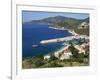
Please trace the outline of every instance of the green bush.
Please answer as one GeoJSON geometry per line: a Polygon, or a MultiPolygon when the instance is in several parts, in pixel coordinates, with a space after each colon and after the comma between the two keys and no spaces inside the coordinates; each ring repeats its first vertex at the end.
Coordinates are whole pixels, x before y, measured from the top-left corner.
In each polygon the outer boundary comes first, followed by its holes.
{"type": "Polygon", "coordinates": [[[57,63],[53,61],[53,62],[50,63],[48,67],[63,67],[63,65],[57,63]]]}
{"type": "Polygon", "coordinates": [[[83,63],[84,61],[84,53],[79,53],[81,54],[78,54],[77,62],[83,63]]]}
{"type": "Polygon", "coordinates": [[[44,59],[44,55],[41,53],[37,55],[36,54],[36,58],[44,59]]]}
{"type": "Polygon", "coordinates": [[[72,43],[71,46],[70,45],[68,49],[71,51],[73,58],[77,58],[78,56],[78,51],[73,45],[72,43]]]}
{"type": "Polygon", "coordinates": [[[58,60],[58,58],[53,55],[55,54],[51,54],[50,57],[50,61],[58,60]]]}
{"type": "Polygon", "coordinates": [[[45,64],[44,61],[38,58],[39,59],[35,60],[34,64],[35,64],[36,67],[39,67],[45,64]]]}

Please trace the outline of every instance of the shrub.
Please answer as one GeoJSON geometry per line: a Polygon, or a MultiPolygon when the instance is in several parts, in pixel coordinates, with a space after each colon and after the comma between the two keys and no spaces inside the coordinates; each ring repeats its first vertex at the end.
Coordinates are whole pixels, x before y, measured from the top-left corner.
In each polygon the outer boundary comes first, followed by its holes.
{"type": "Polygon", "coordinates": [[[77,61],[81,63],[85,62],[84,61],[84,53],[82,53],[78,54],[78,56],[77,61]]]}
{"type": "Polygon", "coordinates": [[[49,67],[62,67],[64,66],[55,62],[51,62],[49,65],[49,67]]]}
{"type": "Polygon", "coordinates": [[[78,51],[73,45],[72,43],[71,46],[70,45],[68,49],[71,51],[73,58],[77,58],[78,56],[78,51]]]}
{"type": "Polygon", "coordinates": [[[34,63],[36,67],[39,67],[45,64],[43,60],[38,58],[38,59],[35,60],[34,63]]]}
{"type": "Polygon", "coordinates": [[[43,59],[44,58],[43,54],[39,53],[41,54],[39,54],[35,57],[38,58],[43,59]]]}
{"type": "Polygon", "coordinates": [[[50,57],[50,61],[58,60],[58,58],[53,55],[55,54],[51,54],[50,57]]]}

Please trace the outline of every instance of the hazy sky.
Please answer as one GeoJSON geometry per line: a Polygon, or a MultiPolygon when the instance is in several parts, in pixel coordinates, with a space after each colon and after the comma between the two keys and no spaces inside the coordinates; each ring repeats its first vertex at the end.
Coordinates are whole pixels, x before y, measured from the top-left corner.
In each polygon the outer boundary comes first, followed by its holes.
{"type": "Polygon", "coordinates": [[[55,12],[43,12],[29,11],[22,11],[22,15],[23,19],[22,18],[23,22],[27,22],[33,20],[37,20],[49,17],[59,16],[63,16],[68,17],[79,19],[84,19],[90,16],[89,15],[88,13],[71,13],[65,12],[67,13],[55,12]]]}

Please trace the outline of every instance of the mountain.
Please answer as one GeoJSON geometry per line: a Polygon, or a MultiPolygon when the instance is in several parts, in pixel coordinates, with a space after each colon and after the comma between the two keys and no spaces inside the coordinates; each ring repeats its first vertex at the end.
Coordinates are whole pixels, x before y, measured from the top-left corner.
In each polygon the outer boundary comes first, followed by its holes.
{"type": "Polygon", "coordinates": [[[50,17],[38,20],[33,20],[29,22],[26,23],[33,24],[48,24],[52,26],[52,27],[61,28],[62,28],[62,27],[66,29],[66,28],[72,30],[73,30],[77,33],[80,34],[89,35],[89,17],[85,19],[79,19],[68,17],[60,16],[56,16],[54,17],[50,17]],[[78,27],[84,23],[86,23],[88,26],[85,28],[80,28],[78,27]]]}
{"type": "Polygon", "coordinates": [[[51,24],[56,23],[68,20],[79,20],[77,19],[68,17],[60,16],[56,16],[54,17],[50,17],[39,20],[33,20],[29,22],[32,23],[42,23],[44,24],[53,23],[51,24]]]}
{"type": "Polygon", "coordinates": [[[89,17],[85,19],[82,21],[89,23],[89,17]]]}

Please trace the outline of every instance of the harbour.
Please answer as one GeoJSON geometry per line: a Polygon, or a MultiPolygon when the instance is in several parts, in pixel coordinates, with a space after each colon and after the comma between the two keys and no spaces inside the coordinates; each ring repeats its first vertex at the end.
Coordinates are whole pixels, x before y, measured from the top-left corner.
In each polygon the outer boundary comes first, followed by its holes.
{"type": "Polygon", "coordinates": [[[72,36],[72,34],[67,31],[63,30],[58,30],[49,28],[49,27],[50,26],[46,25],[41,24],[43,25],[37,24],[33,25],[29,24],[24,24],[23,27],[23,35],[24,33],[23,40],[23,57],[32,57],[38,54],[47,54],[51,52],[53,52],[62,47],[63,47],[63,40],[61,40],[65,37],[72,36]],[[43,44],[42,42],[45,42],[45,40],[51,40],[51,43],[50,42],[45,44],[45,43],[43,44]],[[52,42],[52,40],[53,40],[55,41],[52,42]]]}

